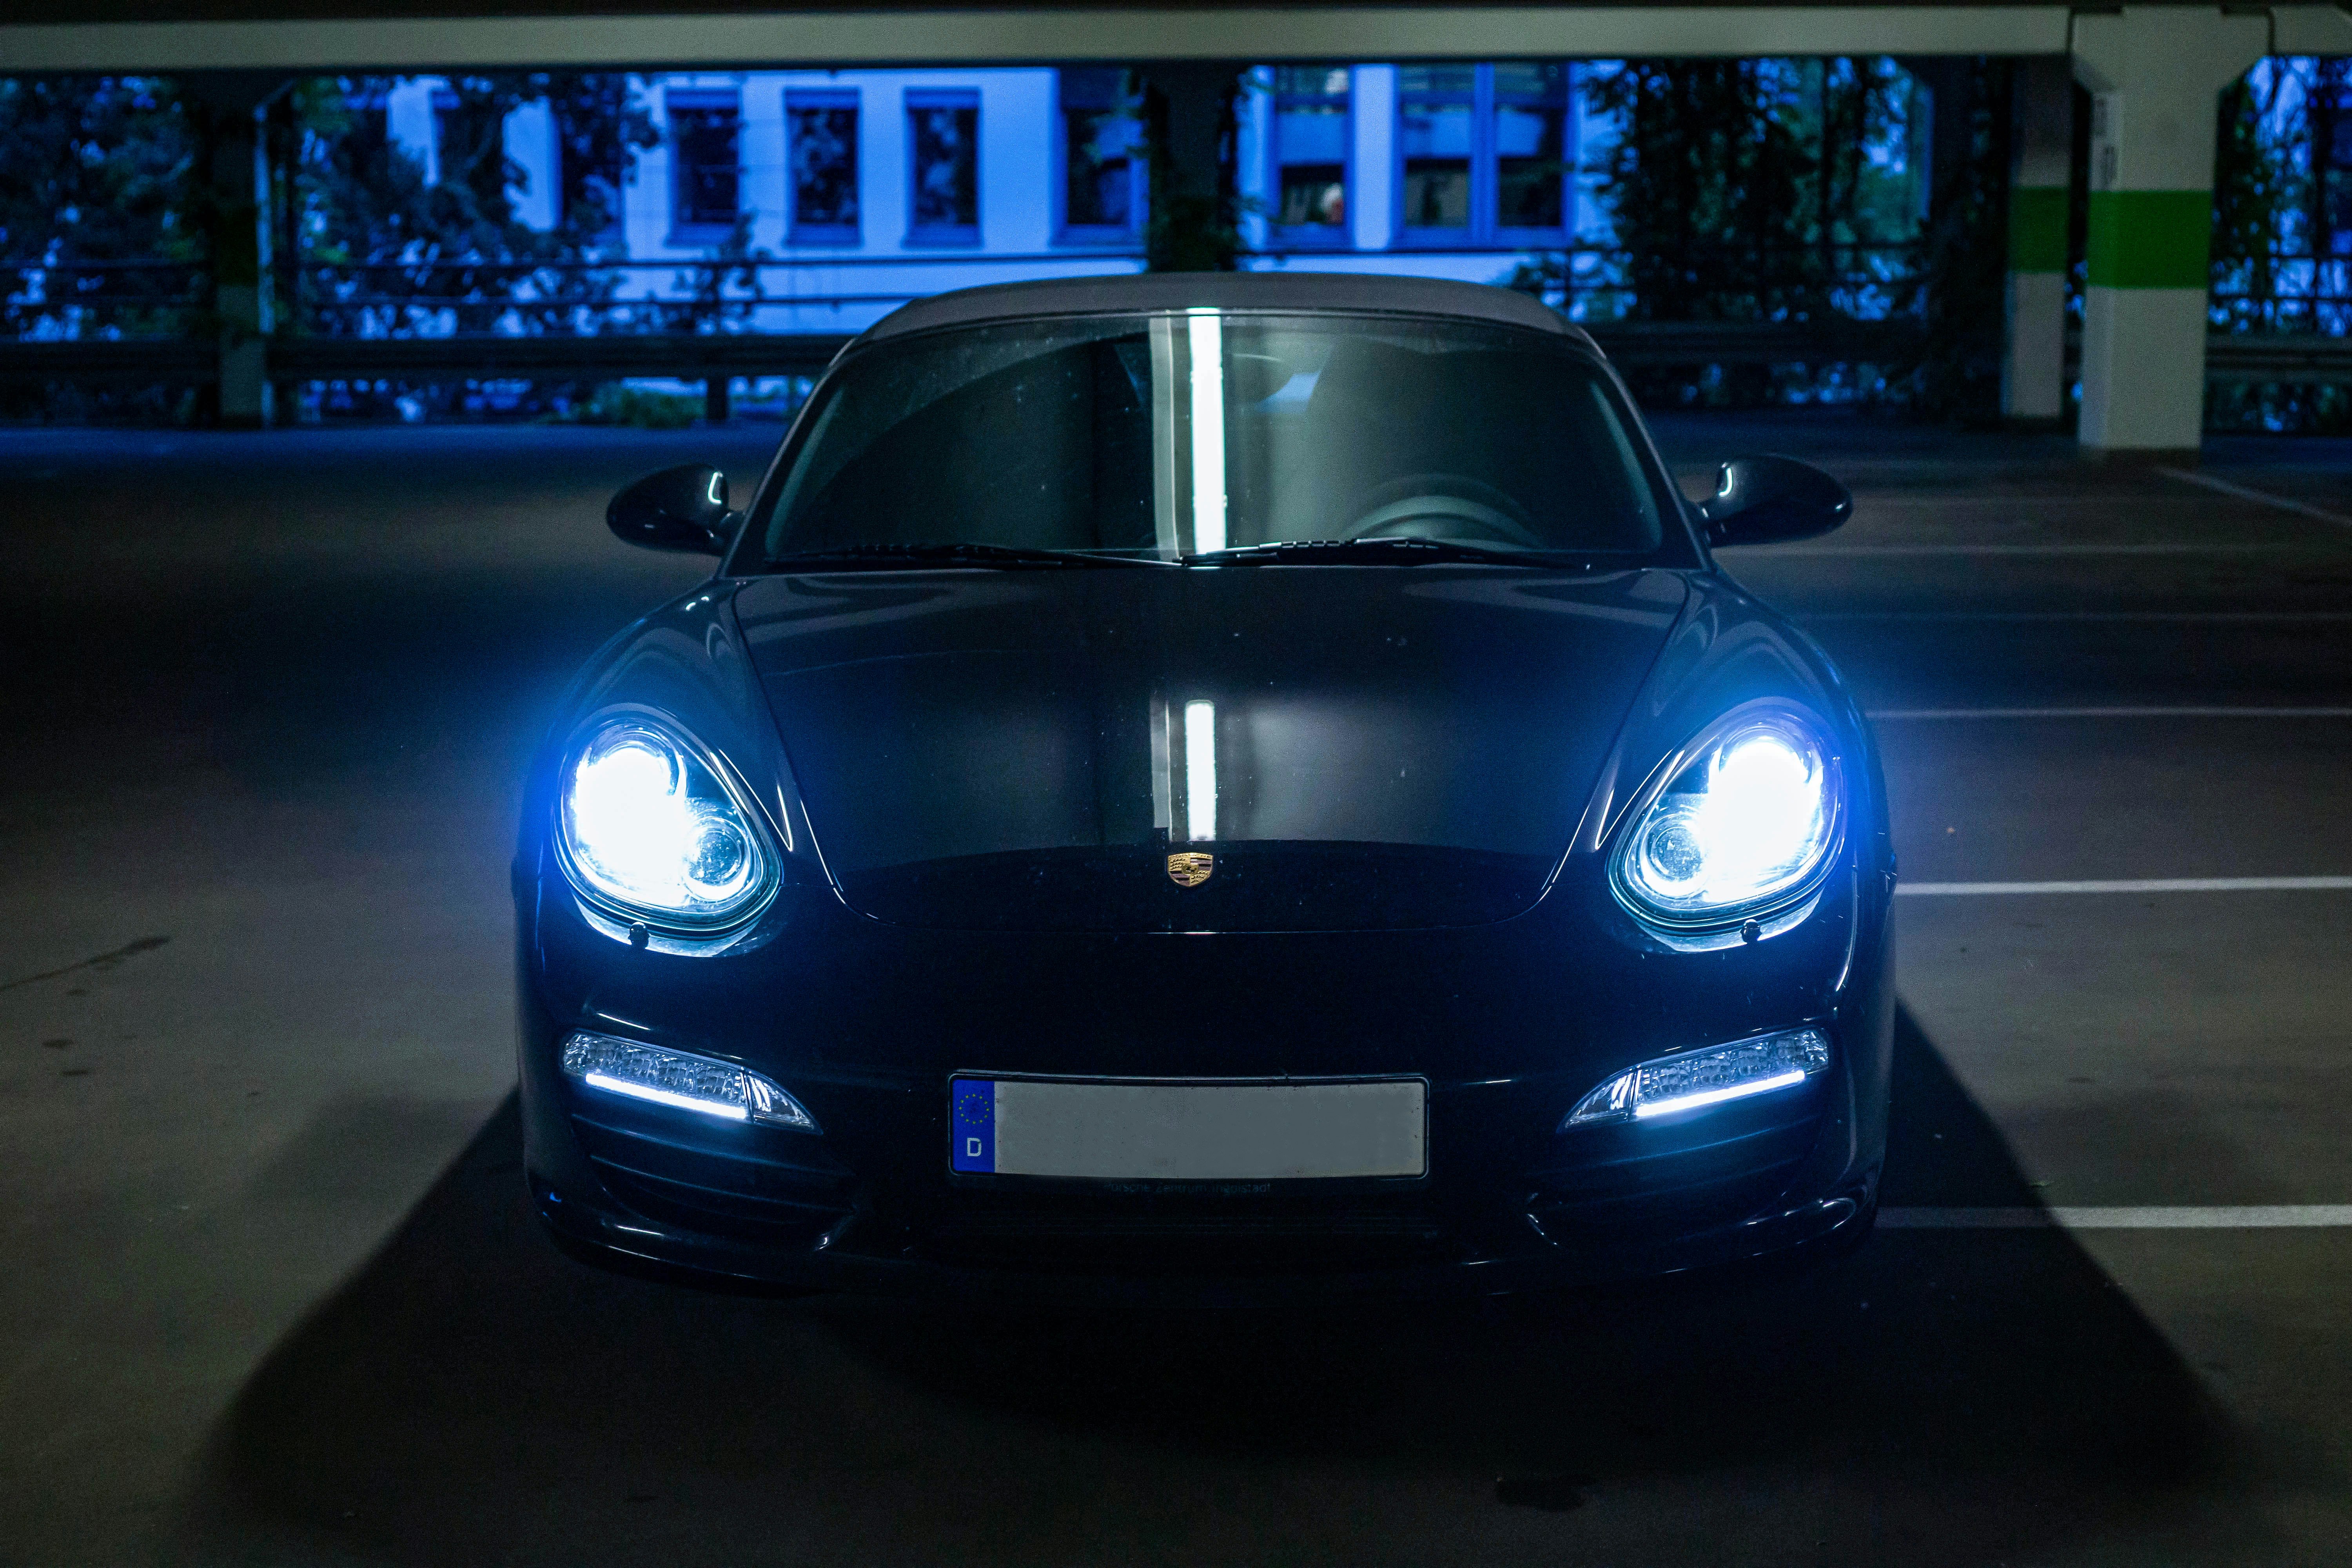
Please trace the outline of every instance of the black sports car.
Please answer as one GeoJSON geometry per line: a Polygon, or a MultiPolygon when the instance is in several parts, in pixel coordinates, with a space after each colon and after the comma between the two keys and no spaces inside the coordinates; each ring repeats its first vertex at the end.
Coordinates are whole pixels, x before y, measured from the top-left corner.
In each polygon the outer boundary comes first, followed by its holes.
{"type": "Polygon", "coordinates": [[[1832,1249],[1868,1229],[1885,1138],[1894,864],[1874,745],[1852,695],[1818,647],[1714,568],[1708,547],[1822,531],[1851,509],[1837,481],[1783,458],[1738,459],[1696,507],[1673,486],[1621,384],[1582,332],[1532,300],[1496,289],[1391,278],[1161,274],[982,289],[908,305],[852,342],[817,385],[745,510],[712,469],[667,469],[617,497],[607,521],[632,542],[719,556],[712,579],[622,633],[582,674],[531,774],[514,873],[528,1175],[541,1215],[573,1244],[785,1285],[930,1283],[1219,1301],[1323,1289],[1481,1290],[1684,1268],[1810,1243],[1832,1249]]]}

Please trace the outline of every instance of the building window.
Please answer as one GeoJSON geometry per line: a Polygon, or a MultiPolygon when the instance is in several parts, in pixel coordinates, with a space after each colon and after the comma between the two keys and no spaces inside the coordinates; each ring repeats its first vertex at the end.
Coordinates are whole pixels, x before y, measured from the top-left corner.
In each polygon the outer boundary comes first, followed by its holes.
{"type": "Polygon", "coordinates": [[[906,96],[910,156],[910,242],[934,244],[975,245],[980,244],[978,163],[980,106],[977,91],[908,90],[906,96]]]}
{"type": "Polygon", "coordinates": [[[1408,233],[1468,237],[1471,221],[1476,88],[1481,68],[1463,65],[1402,67],[1398,82],[1399,128],[1398,142],[1402,168],[1401,221],[1408,233]]]}
{"type": "Polygon", "coordinates": [[[732,91],[674,89],[666,95],[673,178],[673,231],[679,239],[706,242],[721,237],[734,227],[740,212],[740,174],[739,151],[740,101],[732,91]]]}
{"type": "Polygon", "coordinates": [[[1570,67],[1558,61],[1401,68],[1398,79],[1400,229],[1406,244],[1480,246],[1559,243],[1570,226],[1573,166],[1570,67]]]}
{"type": "Polygon", "coordinates": [[[1538,230],[1548,236],[1564,231],[1573,170],[1567,153],[1570,69],[1564,63],[1498,63],[1490,67],[1494,154],[1496,162],[1496,226],[1499,231],[1538,230]]]}
{"type": "Polygon", "coordinates": [[[1271,142],[1272,219],[1279,241],[1339,244],[1346,241],[1351,137],[1349,68],[1344,66],[1276,67],[1273,72],[1274,110],[1271,142]]]}
{"type": "Polygon", "coordinates": [[[1140,109],[1127,89],[1123,72],[1114,68],[1087,68],[1058,71],[1059,238],[1068,243],[1130,242],[1141,232],[1147,203],[1140,109]]]}
{"type": "Polygon", "coordinates": [[[858,101],[856,89],[787,92],[786,110],[791,188],[790,242],[796,244],[856,244],[859,239],[858,156],[858,101]]]}

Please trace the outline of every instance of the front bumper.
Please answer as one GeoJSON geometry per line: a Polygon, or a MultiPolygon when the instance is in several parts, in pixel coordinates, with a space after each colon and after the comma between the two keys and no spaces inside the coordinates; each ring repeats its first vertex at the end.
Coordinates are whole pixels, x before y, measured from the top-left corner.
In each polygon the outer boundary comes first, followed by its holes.
{"type": "Polygon", "coordinates": [[[1806,920],[1755,946],[1679,953],[1631,939],[1604,889],[1563,881],[1528,916],[1465,930],[1202,937],[935,932],[892,927],[847,913],[824,889],[788,889],[753,935],[716,957],[635,948],[577,909],[559,874],[519,865],[520,1050],[528,1164],[541,1214],[573,1243],[712,1275],[797,1287],[1001,1294],[1037,1299],[1234,1303],[1332,1294],[1478,1294],[1680,1271],[1804,1245],[1867,1221],[1882,1157],[1892,1001],[1885,876],[1843,869],[1806,920]],[[1430,1173],[1409,1181],[1094,1185],[950,1172],[947,1079],[957,1070],[1116,1077],[1425,1076],[1430,1079],[1430,1173]],[[1653,1122],[1558,1131],[1568,1107],[1609,1074],[1648,1058],[1804,1023],[1823,1025],[1834,1040],[1832,1068],[1801,1087],[1653,1122]],[[583,1090],[559,1071],[561,1041],[579,1026],[740,1061],[777,1079],[816,1115],[823,1136],[730,1123],[583,1090]]]}

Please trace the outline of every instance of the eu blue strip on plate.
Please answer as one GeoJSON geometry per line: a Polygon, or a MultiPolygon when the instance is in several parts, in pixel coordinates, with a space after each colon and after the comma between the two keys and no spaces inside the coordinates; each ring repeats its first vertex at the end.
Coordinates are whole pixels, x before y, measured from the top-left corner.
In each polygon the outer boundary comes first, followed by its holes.
{"type": "Polygon", "coordinates": [[[995,1167],[994,1131],[994,1084],[992,1080],[957,1079],[951,1082],[952,1169],[962,1172],[992,1173],[995,1167]]]}

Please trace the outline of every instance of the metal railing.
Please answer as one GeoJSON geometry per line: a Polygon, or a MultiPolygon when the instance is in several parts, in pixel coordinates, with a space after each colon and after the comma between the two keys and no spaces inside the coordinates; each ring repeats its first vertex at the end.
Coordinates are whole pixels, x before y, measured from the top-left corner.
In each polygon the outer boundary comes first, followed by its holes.
{"type": "MultiPolygon", "coordinates": [[[[821,320],[854,306],[896,306],[932,289],[877,287],[797,292],[812,273],[926,272],[945,266],[1027,277],[1138,266],[1139,250],[1077,247],[1037,254],[954,251],[891,256],[708,257],[656,261],[409,261],[299,268],[289,319],[266,343],[268,377],[282,381],[674,377],[709,383],[720,407],[730,378],[813,374],[851,334],[821,320]]],[[[207,274],[200,263],[155,260],[2,264],[0,383],[199,384],[216,379],[219,351],[207,274]]],[[[1828,309],[1805,320],[1649,321],[1628,319],[1633,259],[1624,253],[1590,246],[1540,255],[1530,264],[1549,272],[1526,281],[1583,324],[1617,363],[1632,367],[1900,363],[1918,340],[1897,261],[1909,247],[1842,247],[1854,286],[1886,289],[1869,315],[1828,309]]],[[[2205,374],[2211,382],[2352,385],[2352,260],[2312,268],[2302,295],[2257,300],[2217,290],[2205,374]]],[[[1332,258],[1402,259],[1482,256],[1501,269],[1523,253],[1430,249],[1374,250],[1297,246],[1251,253],[1257,260],[1304,263],[1332,258]]],[[[1773,302],[1774,285],[1751,299],[1759,315],[1773,302]]]]}

